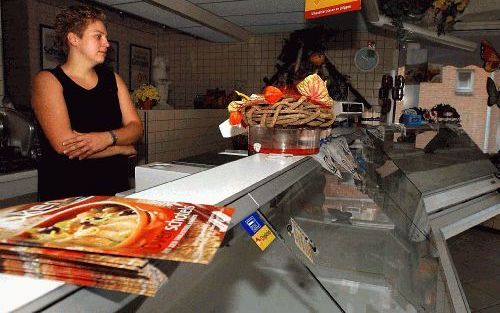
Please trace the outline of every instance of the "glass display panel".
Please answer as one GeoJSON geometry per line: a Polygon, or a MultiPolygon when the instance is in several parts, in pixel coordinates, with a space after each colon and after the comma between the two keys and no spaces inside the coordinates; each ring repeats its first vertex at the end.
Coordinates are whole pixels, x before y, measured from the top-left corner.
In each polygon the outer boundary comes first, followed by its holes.
{"type": "MultiPolygon", "coordinates": [[[[279,240],[275,240],[265,251],[261,251],[258,247],[239,225],[233,228],[233,238],[227,242],[225,247],[221,248],[212,262],[202,273],[201,277],[190,277],[195,283],[189,288],[176,292],[176,296],[169,300],[165,310],[169,312],[246,312],[250,313],[259,312],[342,312],[324,289],[295,257],[289,253],[288,248],[279,240]]],[[[170,278],[172,283],[178,279],[178,274],[175,270],[170,278]]]]}
{"type": "Polygon", "coordinates": [[[500,234],[484,227],[473,227],[451,238],[446,241],[452,259],[459,279],[468,302],[471,312],[500,312],[500,263],[499,259],[500,243],[500,234]]]}
{"type": "Polygon", "coordinates": [[[369,184],[356,184],[351,180],[342,181],[322,169],[317,169],[274,200],[269,208],[263,210],[264,214],[288,246],[335,298],[345,312],[452,312],[451,307],[442,303],[447,303],[447,290],[440,276],[439,258],[432,256],[433,245],[428,239],[418,242],[409,240],[407,229],[411,221],[389,196],[384,194],[379,188],[369,187],[369,184]],[[317,253],[308,258],[297,244],[290,226],[298,224],[317,253]]]}

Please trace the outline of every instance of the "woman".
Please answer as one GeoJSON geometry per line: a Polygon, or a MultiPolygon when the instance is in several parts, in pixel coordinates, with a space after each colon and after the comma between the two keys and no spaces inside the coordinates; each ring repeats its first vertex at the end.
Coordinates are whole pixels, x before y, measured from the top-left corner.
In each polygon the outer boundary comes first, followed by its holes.
{"type": "Polygon", "coordinates": [[[51,70],[39,72],[33,79],[32,104],[36,116],[42,130],[41,139],[42,156],[38,168],[38,183],[39,197],[41,201],[80,195],[113,195],[118,192],[128,189],[127,158],[136,154],[133,144],[140,138],[143,130],[140,120],[130,98],[127,87],[119,75],[101,65],[104,61],[109,46],[103,12],[95,8],[84,6],[76,6],[63,10],[56,18],[55,31],[65,43],[67,50],[67,58],[65,63],[51,70]]]}

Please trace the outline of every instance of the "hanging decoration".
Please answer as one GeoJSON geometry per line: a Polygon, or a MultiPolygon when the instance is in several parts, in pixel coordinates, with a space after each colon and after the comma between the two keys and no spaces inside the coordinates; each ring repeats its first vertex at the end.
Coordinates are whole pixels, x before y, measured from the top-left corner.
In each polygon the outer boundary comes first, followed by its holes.
{"type": "Polygon", "coordinates": [[[488,99],[487,102],[488,106],[492,106],[496,104],[500,109],[500,91],[497,87],[494,81],[491,77],[487,77],[487,85],[486,87],[488,95],[488,99]]]}
{"type": "Polygon", "coordinates": [[[363,103],[366,108],[372,107],[367,100],[350,84],[349,77],[339,72],[325,53],[329,40],[335,33],[331,30],[322,26],[295,31],[285,41],[276,65],[277,72],[270,78],[266,77],[263,79],[266,86],[277,86],[286,93],[292,92],[296,89],[296,85],[303,80],[309,75],[316,74],[324,81],[329,94],[335,100],[342,101],[347,99],[349,92],[354,96],[354,101],[363,103]]]}
{"type": "Polygon", "coordinates": [[[407,38],[407,33],[403,27],[403,23],[406,22],[435,28],[438,35],[442,35],[459,20],[459,16],[463,14],[468,5],[470,0],[379,0],[379,6],[382,13],[391,18],[393,24],[397,30],[397,37],[400,42],[404,42],[407,38]]]}
{"type": "Polygon", "coordinates": [[[403,22],[417,22],[421,20],[432,4],[432,0],[416,0],[412,1],[408,0],[380,0],[379,3],[380,10],[384,14],[392,19],[392,24],[396,27],[397,33],[397,37],[398,41],[403,42],[406,40],[407,34],[403,27],[403,22]]]}
{"type": "Polygon", "coordinates": [[[494,70],[500,69],[500,55],[487,40],[483,40],[481,43],[480,50],[480,55],[483,62],[483,67],[485,71],[490,73],[496,71],[494,70]]]}
{"type": "Polygon", "coordinates": [[[463,13],[468,5],[470,0],[437,0],[432,3],[432,7],[431,9],[435,19],[437,28],[438,35],[444,34],[446,29],[447,29],[453,25],[458,21],[458,16],[463,13]]]}

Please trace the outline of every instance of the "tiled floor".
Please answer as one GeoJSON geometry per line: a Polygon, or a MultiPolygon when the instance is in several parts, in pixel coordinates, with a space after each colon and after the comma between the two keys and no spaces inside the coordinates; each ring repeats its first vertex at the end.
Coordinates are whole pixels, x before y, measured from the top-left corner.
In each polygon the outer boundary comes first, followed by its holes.
{"type": "Polygon", "coordinates": [[[450,239],[448,245],[451,253],[459,276],[472,312],[475,313],[500,313],[500,233],[489,231],[483,228],[473,228],[450,239]]]}

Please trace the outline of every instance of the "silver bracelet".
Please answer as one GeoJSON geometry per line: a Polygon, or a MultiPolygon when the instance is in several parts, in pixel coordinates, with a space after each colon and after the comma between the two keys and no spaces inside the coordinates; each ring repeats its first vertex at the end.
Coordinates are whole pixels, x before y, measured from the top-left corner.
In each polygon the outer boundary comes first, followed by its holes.
{"type": "Polygon", "coordinates": [[[114,131],[110,130],[111,131],[108,131],[112,138],[112,142],[111,146],[115,145],[118,139],[116,133],[114,131]]]}

